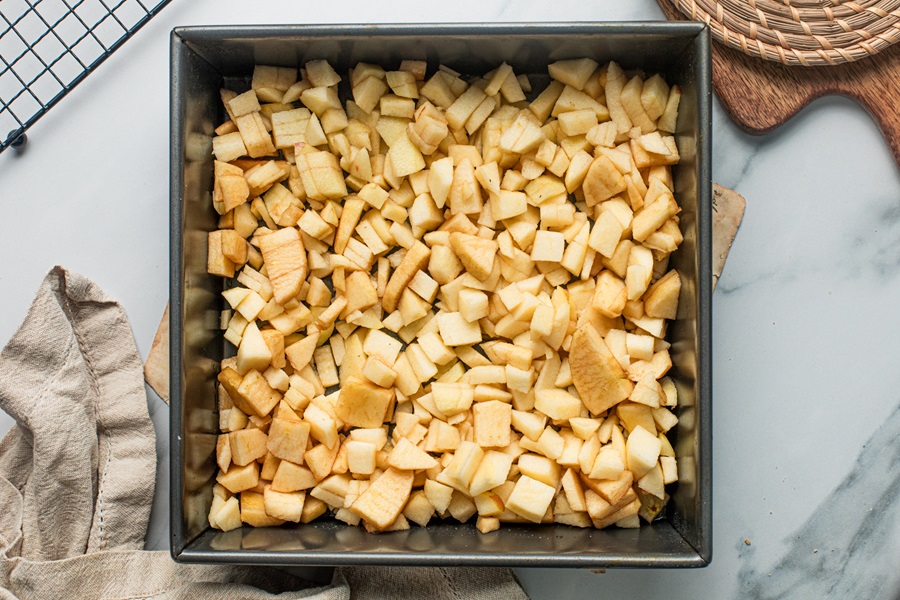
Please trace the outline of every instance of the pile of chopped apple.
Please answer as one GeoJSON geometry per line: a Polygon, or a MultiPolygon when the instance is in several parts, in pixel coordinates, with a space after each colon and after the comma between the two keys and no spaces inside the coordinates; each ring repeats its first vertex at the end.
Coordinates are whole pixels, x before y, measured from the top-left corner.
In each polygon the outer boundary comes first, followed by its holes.
{"type": "Polygon", "coordinates": [[[666,322],[677,316],[681,279],[667,262],[682,241],[670,167],[680,159],[673,135],[680,94],[659,76],[624,72],[617,64],[578,59],[549,64],[550,85],[538,92],[507,64],[469,81],[443,65],[429,75],[424,61],[404,61],[393,71],[363,63],[348,71],[352,98],[342,103],[338,75],[326,61],[307,62],[302,70],[258,65],[249,92],[221,91],[229,119],[216,129],[214,207],[221,219],[208,238],[208,272],[229,279],[221,325],[238,354],[221,362],[219,394],[218,476],[208,522],[217,529],[311,521],[325,514],[371,531],[399,530],[439,519],[476,520],[480,532],[494,531],[503,523],[559,523],[581,527],[635,527],[658,516],[669,497],[664,486],[677,480],[676,460],[666,434],[677,422],[666,322]]]}

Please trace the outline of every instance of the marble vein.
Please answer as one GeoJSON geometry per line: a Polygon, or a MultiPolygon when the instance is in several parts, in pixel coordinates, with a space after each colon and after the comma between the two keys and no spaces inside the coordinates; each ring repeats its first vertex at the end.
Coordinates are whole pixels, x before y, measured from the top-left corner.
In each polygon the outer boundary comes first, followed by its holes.
{"type": "Polygon", "coordinates": [[[864,446],[853,468],[838,487],[826,498],[799,531],[788,536],[787,552],[769,569],[763,564],[764,556],[750,555],[738,575],[738,597],[755,599],[860,598],[871,600],[895,600],[900,597],[900,405],[892,414],[864,446]]]}

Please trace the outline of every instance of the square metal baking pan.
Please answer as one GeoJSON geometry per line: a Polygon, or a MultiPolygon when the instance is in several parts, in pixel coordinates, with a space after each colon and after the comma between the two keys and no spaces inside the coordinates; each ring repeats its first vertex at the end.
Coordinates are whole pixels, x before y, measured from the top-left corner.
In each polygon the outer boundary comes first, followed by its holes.
{"type": "Polygon", "coordinates": [[[711,84],[708,28],[698,23],[565,23],[557,24],[497,24],[196,27],[174,29],[171,38],[171,218],[170,312],[171,368],[171,553],[180,562],[288,565],[402,565],[560,567],[701,567],[710,563],[712,550],[711,415],[712,366],[711,359],[711,84]],[[210,202],[212,183],[211,135],[224,116],[218,92],[223,85],[246,82],[255,64],[299,66],[309,60],[325,58],[341,73],[360,60],[395,67],[401,59],[427,59],[432,71],[440,62],[466,75],[482,74],[505,61],[543,86],[548,62],[584,56],[663,74],[669,83],[678,83],[683,93],[676,137],[683,161],[673,170],[685,241],[670,263],[681,272],[683,286],[678,320],[669,327],[674,377],[680,393],[679,423],[674,439],[680,475],[663,519],[639,529],[579,529],[562,525],[506,526],[488,535],[479,534],[472,524],[435,523],[425,528],[375,535],[333,520],[283,528],[244,528],[225,533],[211,529],[206,521],[214,481],[217,425],[215,376],[226,345],[218,326],[223,281],[206,273],[206,233],[217,226],[210,202]]]}

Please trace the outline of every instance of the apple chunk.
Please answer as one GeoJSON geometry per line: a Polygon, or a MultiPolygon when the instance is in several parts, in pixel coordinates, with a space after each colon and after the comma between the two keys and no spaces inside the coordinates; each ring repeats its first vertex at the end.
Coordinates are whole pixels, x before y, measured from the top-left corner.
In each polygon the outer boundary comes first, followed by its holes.
{"type": "Polygon", "coordinates": [[[628,378],[626,373],[603,339],[592,325],[588,324],[577,329],[573,337],[569,362],[573,381],[582,401],[592,414],[599,414],[626,399],[632,392],[634,385],[628,378]]]}
{"type": "Polygon", "coordinates": [[[349,508],[355,513],[378,530],[382,530],[390,526],[399,516],[409,497],[412,490],[414,475],[412,471],[403,471],[393,468],[389,468],[364,491],[353,503],[349,508]]]}
{"type": "Polygon", "coordinates": [[[298,231],[292,227],[287,227],[276,232],[259,237],[259,245],[272,287],[276,302],[283,304],[295,297],[299,292],[307,274],[307,259],[303,243],[298,231]]]}
{"type": "Polygon", "coordinates": [[[681,288],[681,281],[679,272],[672,270],[649,287],[644,297],[644,310],[647,315],[654,318],[674,319],[677,315],[678,302],[681,288]]]}
{"type": "Polygon", "coordinates": [[[496,254],[499,248],[497,241],[484,239],[476,236],[458,232],[452,232],[449,237],[450,243],[453,250],[459,258],[467,272],[471,273],[478,280],[484,282],[489,278],[494,266],[496,254]]]}
{"type": "Polygon", "coordinates": [[[368,382],[351,377],[341,388],[335,410],[338,417],[348,425],[357,427],[368,428],[380,427],[384,421],[388,409],[394,397],[393,389],[385,389],[368,382]]]}

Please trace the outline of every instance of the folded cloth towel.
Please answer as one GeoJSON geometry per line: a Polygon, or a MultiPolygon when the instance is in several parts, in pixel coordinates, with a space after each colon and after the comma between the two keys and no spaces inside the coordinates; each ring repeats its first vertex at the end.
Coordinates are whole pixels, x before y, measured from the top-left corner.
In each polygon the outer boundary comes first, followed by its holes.
{"type": "Polygon", "coordinates": [[[155,483],[155,435],[148,413],[141,363],[124,310],[92,281],[57,266],[45,278],[23,324],[0,354],[0,407],[17,421],[0,443],[0,598],[107,599],[180,598],[201,600],[219,598],[269,598],[331,600],[358,598],[428,598],[436,600],[470,598],[513,599],[528,598],[507,569],[337,568],[331,584],[323,587],[278,569],[263,567],[186,565],[174,563],[167,551],[142,551],[155,483]]]}

